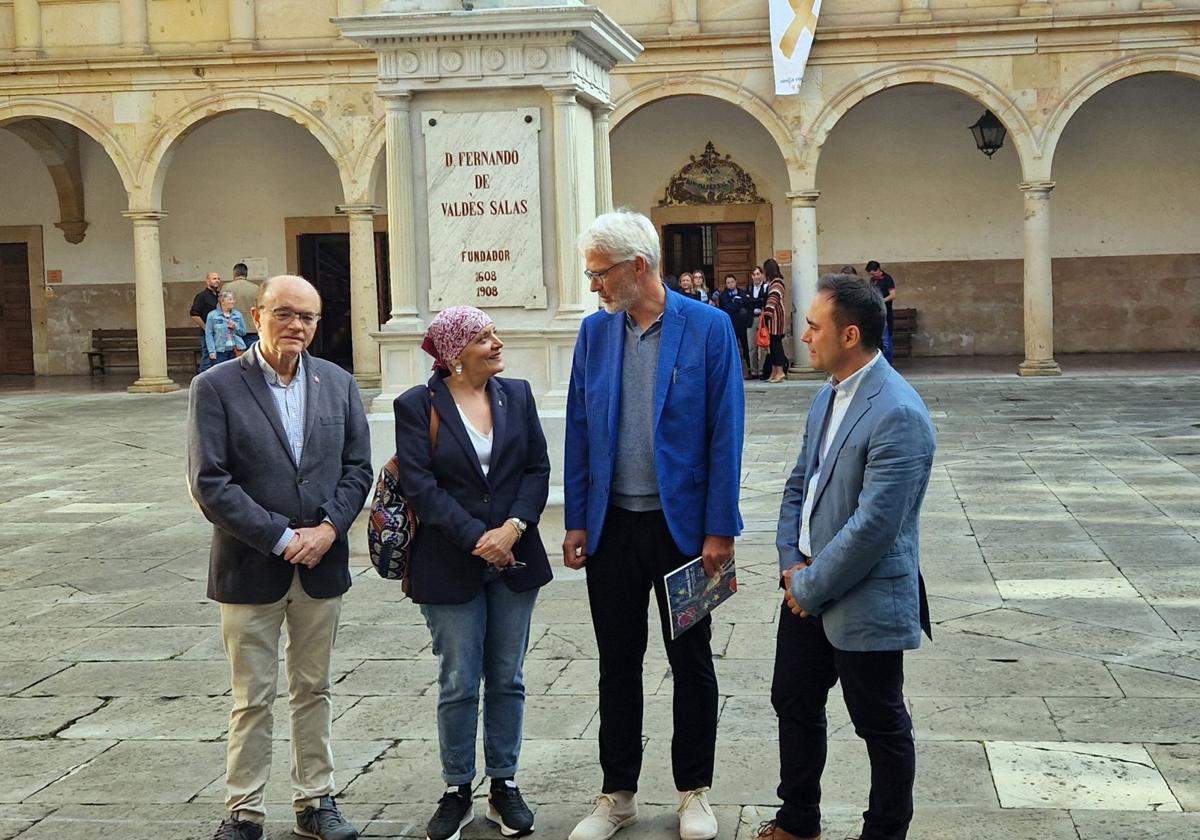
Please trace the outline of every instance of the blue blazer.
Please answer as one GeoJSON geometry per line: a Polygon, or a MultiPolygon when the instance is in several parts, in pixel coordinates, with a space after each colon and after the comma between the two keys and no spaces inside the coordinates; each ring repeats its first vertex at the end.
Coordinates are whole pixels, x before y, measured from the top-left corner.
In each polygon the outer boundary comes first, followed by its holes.
{"type": "Polygon", "coordinates": [[[411,560],[410,597],[417,604],[459,604],[471,601],[481,587],[487,563],[471,553],[481,534],[514,516],[527,522],[527,531],[513,547],[513,555],[526,567],[504,572],[501,578],[512,591],[526,591],[547,584],[553,577],[537,526],[548,498],[550,467],[545,440],[530,385],[522,380],[494,377],[487,384],[493,423],[493,445],[489,470],[486,476],[443,376],[434,373],[427,386],[413,387],[394,400],[396,451],[400,469],[400,485],[418,518],[419,528],[411,560]],[[431,404],[439,414],[439,428],[435,448],[430,447],[431,404]]]}
{"type": "MultiPolygon", "coordinates": [[[[854,651],[914,649],[919,646],[922,628],[930,632],[919,566],[919,512],[931,473],[935,447],[934,430],[921,396],[882,358],[865,374],[822,464],[810,525],[812,564],[793,575],[792,595],[807,613],[822,616],[825,633],[836,649],[854,651]]],[[[776,540],[781,571],[802,562],[797,545],[805,492],[814,469],[820,428],[832,391],[828,384],[816,394],[809,413],[799,459],[784,489],[776,540]]]]}
{"type": "MultiPolygon", "coordinates": [[[[730,320],[721,310],[667,291],[654,394],[645,397],[653,400],[655,466],[661,501],[670,533],[683,554],[699,555],[705,535],[737,536],[743,527],[738,504],[744,421],[744,400],[740,354],[730,320]]],[[[626,313],[610,314],[600,310],[584,320],[576,343],[567,401],[564,479],[566,529],[587,529],[588,554],[595,553],[601,539],[615,463],[626,322],[626,313]]]]}

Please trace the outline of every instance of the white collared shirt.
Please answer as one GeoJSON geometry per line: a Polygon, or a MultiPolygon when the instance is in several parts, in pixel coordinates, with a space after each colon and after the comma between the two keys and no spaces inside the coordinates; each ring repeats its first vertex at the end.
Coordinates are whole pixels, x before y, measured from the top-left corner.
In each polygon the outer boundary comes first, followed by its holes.
{"type": "Polygon", "coordinates": [[[827,429],[823,439],[815,444],[820,446],[820,456],[818,468],[810,478],[806,490],[801,516],[798,540],[798,549],[806,557],[812,557],[810,521],[815,501],[815,492],[819,482],[829,448],[836,435],[856,392],[866,375],[878,362],[882,355],[878,350],[871,360],[841,383],[835,383],[831,376],[829,382],[833,390],[833,406],[827,429]]]}

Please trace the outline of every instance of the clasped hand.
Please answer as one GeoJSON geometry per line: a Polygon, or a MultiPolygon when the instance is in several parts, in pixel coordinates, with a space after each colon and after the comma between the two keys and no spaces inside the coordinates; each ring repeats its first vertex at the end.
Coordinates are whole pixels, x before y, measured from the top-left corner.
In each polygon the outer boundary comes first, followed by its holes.
{"type": "Polygon", "coordinates": [[[785,570],[782,574],[783,586],[785,594],[785,602],[790,611],[795,615],[802,617],[807,617],[808,613],[802,609],[794,597],[792,589],[792,580],[795,573],[799,570],[811,565],[811,559],[805,562],[799,563],[790,568],[785,570]]]}
{"type": "Polygon", "coordinates": [[[515,559],[511,550],[517,539],[516,529],[506,522],[499,527],[486,531],[478,540],[472,552],[473,555],[481,557],[486,562],[498,568],[504,568],[515,564],[515,559]]]}
{"type": "Polygon", "coordinates": [[[295,529],[292,539],[284,549],[283,557],[290,563],[312,569],[318,564],[337,538],[337,532],[333,525],[328,522],[323,522],[315,527],[295,529]]]}

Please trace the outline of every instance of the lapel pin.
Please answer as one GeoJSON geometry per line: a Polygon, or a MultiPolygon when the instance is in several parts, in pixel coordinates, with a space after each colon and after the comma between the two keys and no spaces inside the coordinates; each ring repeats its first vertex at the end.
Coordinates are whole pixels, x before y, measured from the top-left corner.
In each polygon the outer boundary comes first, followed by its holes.
{"type": "Polygon", "coordinates": [[[318,376],[314,374],[314,376],[313,378],[315,383],[320,383],[320,381],[319,376],[318,376]]]}

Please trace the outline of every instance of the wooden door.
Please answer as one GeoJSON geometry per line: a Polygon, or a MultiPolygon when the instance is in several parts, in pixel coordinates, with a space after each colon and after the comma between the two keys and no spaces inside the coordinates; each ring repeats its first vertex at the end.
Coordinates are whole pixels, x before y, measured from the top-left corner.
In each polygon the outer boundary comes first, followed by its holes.
{"type": "Polygon", "coordinates": [[[32,319],[28,257],[28,249],[25,243],[0,244],[0,374],[13,374],[30,375],[34,374],[32,319]]]}
{"type": "Polygon", "coordinates": [[[353,373],[353,364],[350,305],[350,250],[348,233],[328,233],[324,234],[303,234],[298,237],[298,266],[302,275],[316,286],[322,298],[322,315],[309,351],[315,356],[332,362],[353,373]]]}
{"type": "Polygon", "coordinates": [[[725,274],[735,274],[738,287],[745,289],[749,281],[750,273],[756,263],[755,244],[755,225],[751,223],[728,223],[715,225],[715,276],[713,280],[715,288],[723,290],[725,274]]]}

